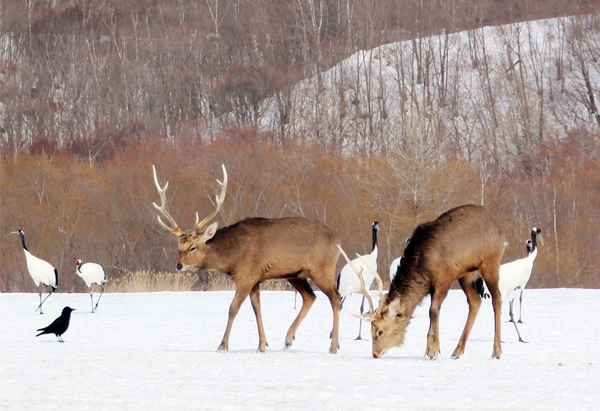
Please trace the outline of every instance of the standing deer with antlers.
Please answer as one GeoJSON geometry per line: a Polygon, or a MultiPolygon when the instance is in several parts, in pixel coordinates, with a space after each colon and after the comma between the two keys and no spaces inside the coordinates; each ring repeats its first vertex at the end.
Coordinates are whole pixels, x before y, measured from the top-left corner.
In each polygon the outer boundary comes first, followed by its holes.
{"type": "Polygon", "coordinates": [[[258,325],[259,341],[258,351],[264,353],[268,345],[262,322],[260,300],[260,282],[271,279],[286,279],[303,297],[303,305],[297,317],[289,329],[285,341],[284,350],[292,346],[297,329],[316,299],[308,280],[312,280],[329,299],[333,310],[333,332],[329,353],[336,353],[339,345],[338,339],[340,296],[335,286],[335,268],[339,255],[339,239],[335,232],[320,222],[305,218],[283,218],[277,219],[249,218],[217,230],[218,222],[207,225],[219,212],[224,201],[227,185],[227,172],[223,165],[224,179],[219,193],[216,199],[216,209],[200,223],[196,213],[196,228],[190,232],[183,232],[168,212],[166,198],[167,183],[161,188],[153,165],[154,182],[160,195],[161,205],[154,205],[172,225],[167,225],[157,216],[159,224],[177,236],[179,255],[177,270],[188,270],[197,269],[217,271],[229,275],[237,286],[235,295],[230,307],[227,327],[218,351],[227,351],[233,322],[242,303],[249,294],[258,325]]]}
{"type": "Polygon", "coordinates": [[[498,286],[500,262],[505,248],[504,234],[500,226],[484,206],[464,205],[445,212],[435,220],[416,227],[405,250],[402,262],[387,294],[383,295],[380,276],[376,275],[379,291],[376,295],[370,295],[363,285],[360,292],[367,297],[371,310],[361,318],[371,322],[373,343],[373,358],[380,357],[391,348],[403,344],[405,331],[414,310],[427,294],[431,294],[430,321],[425,356],[429,359],[436,359],[439,352],[439,314],[441,306],[453,282],[457,279],[467,298],[469,312],[464,331],[451,357],[457,359],[463,354],[468,337],[482,302],[475,284],[479,273],[490,290],[494,312],[495,333],[492,357],[499,359],[501,354],[500,327],[501,298],[498,286]],[[382,296],[378,308],[374,312],[372,300],[373,296],[382,296]]]}

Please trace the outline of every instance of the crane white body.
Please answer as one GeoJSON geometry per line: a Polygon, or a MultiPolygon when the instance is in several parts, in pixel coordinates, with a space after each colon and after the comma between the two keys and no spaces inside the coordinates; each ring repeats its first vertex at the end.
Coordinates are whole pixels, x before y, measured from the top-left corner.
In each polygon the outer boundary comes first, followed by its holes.
{"type": "Polygon", "coordinates": [[[499,288],[503,299],[509,300],[509,313],[511,318],[511,322],[514,322],[513,313],[513,308],[514,296],[516,288],[521,288],[520,299],[520,310],[519,323],[522,323],[521,317],[522,311],[522,301],[523,291],[531,276],[534,263],[538,253],[537,240],[538,235],[543,245],[543,240],[541,236],[541,229],[538,227],[534,227],[531,232],[531,244],[528,240],[526,244],[529,255],[527,257],[504,264],[500,268],[499,288]]]}
{"type": "Polygon", "coordinates": [[[76,262],[77,268],[76,272],[84,281],[88,287],[90,291],[90,295],[92,307],[92,313],[97,310],[99,301],[104,291],[104,285],[106,282],[106,276],[105,271],[101,265],[96,263],[91,262],[85,263],[78,259],[76,262]],[[102,291],[99,297],[95,306],[94,307],[93,299],[92,284],[96,283],[102,287],[102,291]]]}
{"type": "Polygon", "coordinates": [[[502,297],[502,299],[511,302],[514,300],[514,295],[518,287],[524,288],[529,280],[531,275],[535,259],[537,256],[538,251],[537,246],[527,257],[509,262],[500,266],[500,273],[499,286],[502,297]]]}
{"type": "MultiPolygon", "coordinates": [[[[392,283],[397,273],[399,267],[400,267],[403,256],[401,256],[393,260],[390,266],[389,274],[390,284],[392,283]]],[[[410,238],[406,238],[406,245],[408,245],[410,241],[410,238]]]]}
{"type": "MultiPolygon", "coordinates": [[[[378,254],[377,235],[379,228],[379,222],[375,221],[372,225],[372,237],[373,245],[371,253],[363,256],[362,259],[358,257],[350,261],[358,271],[362,273],[363,280],[368,290],[375,278],[373,271],[365,264],[364,260],[371,266],[373,270],[377,271],[377,258],[378,254]]],[[[361,290],[361,283],[359,277],[348,263],[342,269],[338,278],[337,290],[342,298],[340,305],[341,310],[346,298],[355,291],[361,290]]],[[[359,327],[359,333],[357,340],[362,339],[361,334],[362,318],[359,327]]],[[[364,310],[364,295],[361,305],[361,315],[364,310]]]]}
{"type": "Polygon", "coordinates": [[[392,283],[399,268],[401,264],[401,261],[403,257],[402,256],[393,260],[390,266],[389,273],[390,284],[392,283]]]}
{"type": "Polygon", "coordinates": [[[23,230],[19,230],[13,233],[20,236],[26,260],[26,263],[28,271],[35,284],[39,289],[40,303],[36,310],[40,309],[40,314],[43,314],[42,306],[46,299],[58,288],[58,276],[56,268],[46,261],[39,258],[30,253],[27,248],[25,242],[25,236],[23,230]],[[47,297],[42,302],[42,292],[41,288],[42,284],[51,288],[51,290],[47,297]]]}
{"type": "MultiPolygon", "coordinates": [[[[498,285],[501,295],[502,301],[508,300],[509,304],[509,309],[510,321],[514,323],[517,333],[519,337],[519,341],[524,342],[521,337],[515,322],[513,312],[513,305],[515,292],[517,288],[521,287],[520,300],[520,312],[519,323],[522,323],[521,317],[522,305],[522,297],[523,291],[531,276],[534,263],[538,253],[537,240],[538,235],[543,242],[541,235],[541,229],[538,227],[534,227],[531,232],[531,240],[527,240],[526,244],[528,255],[527,257],[509,262],[501,265],[499,272],[499,281],[498,285]]],[[[490,293],[485,284],[481,293],[482,296],[490,293]]]]}

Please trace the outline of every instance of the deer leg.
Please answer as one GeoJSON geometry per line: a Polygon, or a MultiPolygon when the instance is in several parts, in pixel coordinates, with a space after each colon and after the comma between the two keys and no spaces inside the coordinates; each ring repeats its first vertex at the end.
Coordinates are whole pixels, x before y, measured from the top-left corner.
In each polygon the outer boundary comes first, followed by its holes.
{"type": "Polygon", "coordinates": [[[250,293],[250,298],[251,302],[256,318],[258,328],[259,338],[259,346],[257,351],[261,353],[265,353],[268,346],[266,335],[264,330],[262,318],[261,314],[260,297],[260,287],[257,283],[252,289],[250,293]]]}
{"type": "Polygon", "coordinates": [[[458,280],[461,287],[466,294],[469,307],[469,312],[466,324],[457,346],[452,355],[452,359],[458,359],[464,352],[469,335],[476,318],[481,305],[481,299],[477,290],[476,284],[468,275],[462,277],[458,280]]]}
{"type": "Polygon", "coordinates": [[[492,303],[494,314],[494,322],[495,326],[494,331],[494,344],[493,349],[492,358],[499,359],[502,351],[501,346],[501,307],[502,301],[500,292],[498,286],[498,275],[496,275],[494,279],[484,277],[487,286],[492,298],[492,303]]]}
{"type": "Polygon", "coordinates": [[[518,322],[519,323],[523,324],[521,317],[522,313],[522,299],[524,288],[523,286],[521,289],[519,301],[520,303],[520,314],[518,322]]]}
{"type": "Polygon", "coordinates": [[[299,292],[303,300],[302,306],[295,320],[292,324],[287,333],[285,341],[284,350],[289,349],[292,345],[295,338],[295,333],[300,324],[307,314],[316,299],[316,297],[307,280],[301,279],[288,279],[289,283],[299,292]]]}
{"type": "Polygon", "coordinates": [[[331,343],[329,351],[332,354],[336,354],[339,347],[339,324],[340,306],[340,302],[341,298],[339,293],[335,287],[327,288],[321,285],[319,285],[323,293],[329,298],[333,311],[333,329],[331,335],[331,343]]]}
{"type": "MultiPolygon", "coordinates": [[[[341,311],[343,307],[344,301],[346,300],[347,296],[343,297],[341,299],[339,311],[341,312],[341,311]]],[[[332,331],[330,333],[330,339],[332,339],[333,335],[333,328],[332,331]]],[[[360,327],[359,329],[359,337],[360,335],[360,327]]],[[[362,315],[362,310],[361,313],[362,315]]],[[[361,321],[362,323],[362,318],[361,321]]]]}
{"type": "Polygon", "coordinates": [[[427,337],[427,344],[425,356],[428,359],[433,360],[437,359],[438,354],[440,350],[439,341],[439,312],[443,301],[448,293],[449,287],[440,287],[434,291],[431,300],[431,304],[429,312],[430,320],[430,326],[427,337]]]}
{"type": "Polygon", "coordinates": [[[229,316],[227,325],[225,333],[222,341],[217,350],[223,352],[228,351],[228,344],[229,338],[234,320],[238,312],[241,305],[248,295],[253,288],[254,284],[246,284],[238,283],[235,295],[230,307],[229,312],[229,316]]]}

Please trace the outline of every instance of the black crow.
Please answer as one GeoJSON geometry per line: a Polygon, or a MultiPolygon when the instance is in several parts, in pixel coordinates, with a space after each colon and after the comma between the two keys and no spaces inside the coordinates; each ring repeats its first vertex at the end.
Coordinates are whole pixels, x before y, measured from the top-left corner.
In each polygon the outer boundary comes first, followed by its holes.
{"type": "Polygon", "coordinates": [[[64,307],[62,312],[60,316],[56,319],[48,326],[37,330],[42,332],[36,335],[36,337],[43,334],[50,334],[52,333],[56,335],[59,342],[64,342],[61,336],[66,332],[69,326],[71,312],[75,310],[69,307],[64,307]]]}

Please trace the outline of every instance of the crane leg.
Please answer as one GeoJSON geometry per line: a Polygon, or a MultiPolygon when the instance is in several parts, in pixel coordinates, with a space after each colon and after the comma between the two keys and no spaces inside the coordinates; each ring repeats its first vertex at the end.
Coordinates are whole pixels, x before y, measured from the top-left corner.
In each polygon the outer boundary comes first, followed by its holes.
{"type": "Polygon", "coordinates": [[[507,322],[514,322],[513,313],[513,304],[514,300],[510,300],[509,303],[509,312],[510,320],[507,322]]]}
{"type": "MultiPolygon", "coordinates": [[[[359,328],[359,332],[358,337],[354,340],[363,340],[361,336],[362,324],[362,318],[360,319],[359,328]]],[[[362,315],[364,311],[364,306],[365,296],[363,296],[360,309],[360,314],[362,315]]]]}
{"type": "Polygon", "coordinates": [[[91,287],[90,288],[90,297],[91,301],[92,313],[94,313],[93,295],[91,287]]]}
{"type": "Polygon", "coordinates": [[[101,292],[101,293],[97,301],[95,306],[95,310],[97,311],[99,302],[103,294],[105,288],[104,284],[101,284],[102,289],[101,292]]]}
{"type": "Polygon", "coordinates": [[[42,302],[41,300],[41,296],[42,294],[41,289],[41,285],[40,287],[40,292],[39,290],[40,299],[40,303],[36,311],[39,309],[40,310],[40,314],[43,314],[42,310],[42,306],[43,304],[54,291],[54,290],[51,286],[51,290],[50,292],[42,302]]]}
{"type": "Polygon", "coordinates": [[[40,314],[43,314],[42,307],[42,296],[41,283],[38,287],[39,293],[40,303],[36,310],[37,312],[38,308],[40,310],[40,314]]]}
{"type": "MultiPolygon", "coordinates": [[[[514,320],[512,310],[510,310],[509,314],[511,318],[511,320],[509,321],[513,322],[516,331],[519,338],[519,342],[526,343],[528,343],[522,339],[520,335],[519,330],[518,330],[516,322],[514,320]]],[[[512,306],[512,301],[510,304],[511,308],[512,306]]]]}
{"type": "Polygon", "coordinates": [[[522,309],[522,297],[524,289],[522,286],[521,290],[519,302],[520,302],[520,314],[518,322],[519,323],[523,324],[522,319],[521,321],[522,309]]]}

